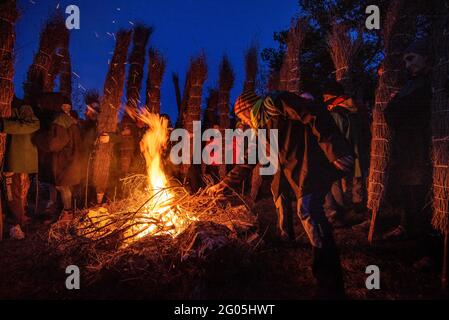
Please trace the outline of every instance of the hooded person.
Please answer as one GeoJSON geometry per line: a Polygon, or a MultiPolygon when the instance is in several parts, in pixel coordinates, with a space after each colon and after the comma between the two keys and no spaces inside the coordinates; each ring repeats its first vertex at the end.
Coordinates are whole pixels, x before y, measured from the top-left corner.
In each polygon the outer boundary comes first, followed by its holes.
{"type": "MultiPolygon", "coordinates": [[[[71,109],[71,101],[67,98],[63,96],[59,109],[54,112],[52,116],[52,121],[49,127],[36,138],[39,150],[46,154],[46,158],[48,161],[47,175],[57,191],[60,193],[63,206],[63,209],[60,216],[60,220],[65,221],[71,220],[73,216],[72,197],[73,187],[80,183],[81,173],[81,137],[79,128],[75,119],[70,115],[71,109]]],[[[56,196],[51,194],[51,200],[56,202],[56,196]]]]}
{"type": "Polygon", "coordinates": [[[361,118],[357,106],[351,97],[345,95],[343,86],[335,80],[331,80],[324,85],[323,94],[323,100],[336,124],[340,131],[346,139],[353,151],[355,157],[354,166],[354,170],[340,180],[334,182],[326,199],[325,208],[326,214],[331,222],[335,224],[344,223],[345,211],[352,208],[360,209],[364,207],[364,200],[366,196],[364,179],[367,177],[368,159],[366,150],[364,147],[369,141],[364,141],[364,137],[361,118]]]}
{"type": "MultiPolygon", "coordinates": [[[[93,181],[93,166],[96,150],[98,144],[106,144],[110,142],[116,146],[120,141],[120,134],[116,132],[98,132],[98,117],[101,112],[100,105],[100,97],[98,93],[94,91],[89,91],[85,98],[86,107],[83,120],[79,121],[80,134],[81,138],[81,163],[80,182],[76,197],[85,208],[90,205],[101,204],[104,198],[104,193],[97,193],[93,181]]],[[[110,170],[112,177],[117,171],[117,155],[111,159],[111,166],[110,170]]],[[[110,178],[110,182],[114,182],[117,179],[110,178]]]]}
{"type": "Polygon", "coordinates": [[[431,65],[429,48],[432,48],[425,39],[417,39],[403,52],[403,59],[408,76],[408,80],[384,110],[385,119],[393,134],[391,161],[391,174],[390,181],[395,181],[399,195],[399,203],[402,210],[401,222],[398,227],[384,235],[385,240],[402,239],[406,238],[417,229],[416,220],[425,207],[425,196],[430,192],[431,172],[431,128],[430,124],[431,118],[431,106],[432,96],[430,76],[431,65]]]}
{"type": "MultiPolygon", "coordinates": [[[[341,267],[337,248],[333,238],[332,229],[324,214],[323,207],[324,200],[332,183],[341,177],[343,173],[352,170],[353,158],[350,148],[327,110],[313,100],[305,98],[289,92],[273,92],[262,98],[251,92],[244,92],[236,101],[234,111],[237,117],[243,122],[255,130],[264,129],[277,129],[278,137],[278,153],[272,155],[277,159],[278,166],[273,178],[271,186],[274,202],[287,191],[293,193],[297,200],[297,213],[305,229],[313,249],[313,274],[317,280],[320,296],[342,297],[344,293],[344,287],[341,267]]],[[[217,195],[226,188],[238,185],[251,171],[257,164],[248,164],[248,153],[245,153],[245,164],[235,166],[220,183],[208,188],[207,192],[211,195],[217,195]]]]}
{"type": "Polygon", "coordinates": [[[2,168],[5,184],[7,206],[11,215],[10,220],[11,224],[10,233],[10,238],[19,240],[24,238],[25,235],[22,229],[27,219],[26,214],[27,196],[30,185],[29,174],[33,174],[38,172],[38,154],[37,149],[32,140],[32,135],[40,128],[40,123],[31,106],[14,97],[11,117],[7,119],[0,119],[0,132],[6,134],[7,140],[6,145],[4,162],[2,168]]]}

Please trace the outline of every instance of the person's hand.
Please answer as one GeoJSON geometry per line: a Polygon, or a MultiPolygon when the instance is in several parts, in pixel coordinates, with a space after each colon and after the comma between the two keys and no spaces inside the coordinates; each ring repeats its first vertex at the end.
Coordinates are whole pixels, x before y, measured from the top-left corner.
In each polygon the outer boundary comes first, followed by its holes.
{"type": "Polygon", "coordinates": [[[105,144],[109,143],[110,139],[109,135],[106,133],[102,133],[104,134],[100,135],[99,140],[100,143],[105,144]]]}
{"type": "Polygon", "coordinates": [[[349,172],[353,169],[354,163],[354,158],[351,156],[345,156],[334,161],[333,164],[337,169],[345,172],[349,172]]]}
{"type": "Polygon", "coordinates": [[[206,194],[210,196],[216,196],[223,192],[226,187],[226,185],[224,182],[220,182],[206,189],[206,194]]]}

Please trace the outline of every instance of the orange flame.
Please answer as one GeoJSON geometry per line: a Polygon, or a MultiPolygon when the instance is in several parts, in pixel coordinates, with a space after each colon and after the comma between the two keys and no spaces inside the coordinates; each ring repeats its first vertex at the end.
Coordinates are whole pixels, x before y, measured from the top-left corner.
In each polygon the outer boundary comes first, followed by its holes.
{"type": "Polygon", "coordinates": [[[172,202],[176,196],[169,187],[168,180],[164,172],[162,165],[162,156],[167,145],[168,137],[168,120],[146,110],[143,110],[138,116],[139,119],[149,126],[140,143],[140,149],[145,158],[146,162],[148,183],[147,184],[147,190],[152,198],[145,206],[142,210],[144,220],[151,221],[137,224],[129,230],[135,235],[130,238],[138,239],[148,235],[169,235],[174,237],[184,230],[190,220],[196,220],[196,218],[190,216],[182,218],[180,214],[182,210],[172,202]]]}

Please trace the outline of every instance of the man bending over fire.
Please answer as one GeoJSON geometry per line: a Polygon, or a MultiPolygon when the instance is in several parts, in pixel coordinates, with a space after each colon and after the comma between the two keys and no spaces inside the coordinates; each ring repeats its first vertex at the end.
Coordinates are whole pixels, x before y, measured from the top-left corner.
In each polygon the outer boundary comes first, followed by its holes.
{"type": "MultiPolygon", "coordinates": [[[[344,297],[344,287],[342,273],[338,251],[333,238],[332,229],[324,214],[323,203],[332,183],[351,170],[354,162],[350,148],[336,126],[328,111],[322,106],[313,101],[288,92],[274,92],[263,98],[258,97],[254,92],[246,92],[239,96],[235,104],[234,111],[241,121],[255,129],[278,129],[279,152],[278,157],[279,166],[271,185],[273,197],[275,202],[291,188],[297,199],[297,213],[312,245],[313,251],[313,261],[312,270],[318,285],[318,293],[320,297],[344,297]]],[[[251,171],[255,165],[248,164],[246,153],[245,158],[245,164],[235,166],[222,181],[208,189],[208,195],[216,195],[220,193],[227,187],[233,187],[239,184],[251,171]]]]}

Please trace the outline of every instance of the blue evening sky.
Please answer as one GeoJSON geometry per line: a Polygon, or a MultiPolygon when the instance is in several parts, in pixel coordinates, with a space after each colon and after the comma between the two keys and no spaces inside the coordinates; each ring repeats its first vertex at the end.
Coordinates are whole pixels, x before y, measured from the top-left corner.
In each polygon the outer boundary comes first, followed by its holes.
{"type": "Polygon", "coordinates": [[[174,122],[177,116],[176,103],[171,77],[171,72],[178,72],[180,76],[181,88],[184,84],[184,78],[190,57],[197,55],[203,50],[206,54],[209,72],[204,89],[214,86],[218,79],[218,67],[223,54],[228,55],[234,68],[236,80],[231,96],[232,103],[242,89],[244,77],[244,53],[251,43],[256,41],[261,49],[276,45],[273,40],[273,32],[289,27],[290,21],[298,12],[298,0],[119,0],[99,1],[77,0],[66,1],[50,0],[19,0],[18,4],[22,12],[16,26],[16,35],[15,91],[19,98],[23,96],[22,83],[38,45],[39,33],[45,20],[58,6],[64,9],[68,5],[73,4],[79,6],[81,15],[81,29],[71,31],[71,43],[72,69],[80,78],[75,77],[74,90],[97,88],[101,93],[108,66],[107,61],[111,56],[114,46],[114,38],[107,34],[115,32],[121,27],[131,28],[133,23],[142,22],[155,28],[150,40],[150,45],[160,50],[167,60],[167,66],[162,87],[162,103],[161,112],[168,113],[174,122]]]}

